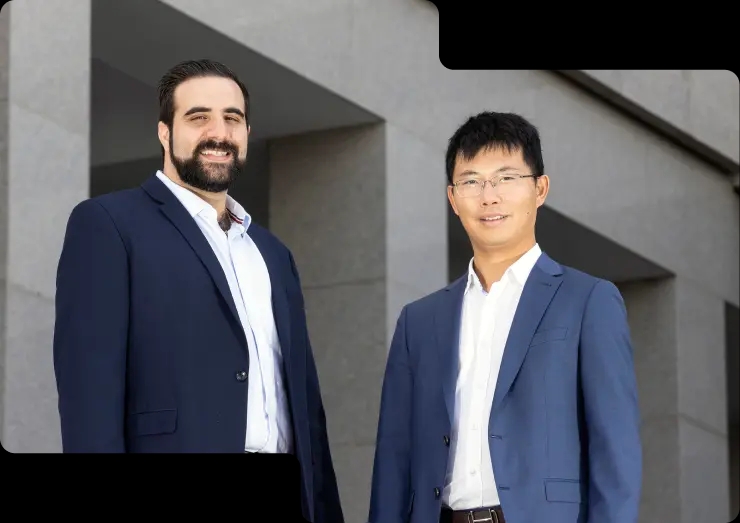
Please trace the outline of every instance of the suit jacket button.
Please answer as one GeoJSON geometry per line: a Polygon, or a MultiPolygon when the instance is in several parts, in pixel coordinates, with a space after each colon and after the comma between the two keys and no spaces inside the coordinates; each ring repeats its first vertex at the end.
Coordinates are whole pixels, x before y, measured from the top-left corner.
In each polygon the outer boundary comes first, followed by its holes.
{"type": "Polygon", "coordinates": [[[438,499],[440,496],[440,490],[439,488],[435,488],[434,491],[435,498],[438,499]]]}
{"type": "Polygon", "coordinates": [[[247,377],[247,372],[243,371],[240,371],[236,373],[236,379],[241,382],[242,382],[246,381],[247,377]]]}
{"type": "Polygon", "coordinates": [[[448,436],[446,434],[443,439],[446,446],[449,446],[450,442],[450,440],[448,436]]]}

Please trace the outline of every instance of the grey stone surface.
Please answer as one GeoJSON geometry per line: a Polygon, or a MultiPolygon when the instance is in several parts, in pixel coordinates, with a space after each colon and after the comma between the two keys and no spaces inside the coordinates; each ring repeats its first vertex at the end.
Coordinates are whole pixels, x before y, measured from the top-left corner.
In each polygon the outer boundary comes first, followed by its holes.
{"type": "Polygon", "coordinates": [[[727,521],[730,507],[730,460],[727,431],[726,390],[724,359],[725,346],[724,305],[720,298],[708,295],[689,281],[677,278],[650,282],[637,282],[619,285],[626,303],[633,340],[642,420],[643,461],[644,465],[641,522],[681,521],[687,523],[698,521],[727,521]]]}
{"type": "Polygon", "coordinates": [[[74,2],[28,0],[13,3],[9,36],[9,100],[7,118],[2,122],[9,130],[7,145],[7,211],[8,234],[4,241],[7,251],[7,264],[0,279],[7,282],[6,322],[2,336],[6,344],[4,357],[3,424],[2,440],[4,447],[12,452],[54,452],[60,450],[59,427],[52,359],[53,305],[56,266],[68,216],[73,206],[89,194],[89,135],[90,2],[86,0],[74,2]]]}
{"type": "Polygon", "coordinates": [[[730,522],[729,471],[729,457],[727,437],[696,425],[693,421],[682,416],[679,420],[681,476],[681,509],[682,523],[701,522],[730,522]]]}
{"type": "Polygon", "coordinates": [[[27,0],[13,3],[12,17],[10,74],[12,87],[11,94],[13,103],[81,136],[87,136],[89,124],[90,38],[89,30],[91,22],[90,0],[75,2],[73,7],[63,0],[27,0]]]}
{"type": "Polygon", "coordinates": [[[8,451],[15,453],[55,453],[61,450],[61,438],[58,418],[56,384],[54,376],[51,349],[54,321],[54,300],[11,283],[8,289],[7,343],[5,389],[6,394],[3,445],[8,451]]]}
{"type": "Polygon", "coordinates": [[[347,521],[366,520],[381,387],[388,347],[402,305],[446,285],[446,207],[444,173],[439,156],[410,134],[396,128],[372,125],[294,136],[270,142],[270,228],[292,249],[302,278],[310,334],[320,376],[330,436],[347,521]]]}
{"type": "Polygon", "coordinates": [[[627,307],[628,318],[634,345],[634,363],[638,385],[640,413],[644,422],[656,418],[678,415],[678,375],[676,315],[676,294],[674,279],[665,279],[654,281],[627,283],[618,285],[627,307]]]}
{"type": "Polygon", "coordinates": [[[556,80],[538,92],[535,123],[542,129],[545,165],[552,179],[548,205],[679,275],[690,278],[731,303],[738,303],[739,296],[737,224],[740,218],[740,206],[725,177],[715,173],[684,151],[640,127],[629,124],[625,117],[572,89],[566,90],[556,80]]]}
{"type": "Polygon", "coordinates": [[[60,253],[67,219],[72,208],[89,194],[88,137],[58,125],[56,121],[11,103],[10,108],[10,124],[13,131],[10,144],[9,220],[12,225],[9,237],[8,268],[9,278],[12,283],[52,299],[55,294],[56,263],[60,253]],[[38,216],[47,223],[44,227],[39,227],[38,216]],[[43,197],[43,211],[39,213],[39,202],[43,197]]]}
{"type": "Polygon", "coordinates": [[[385,228],[385,133],[382,126],[373,125],[322,132],[317,132],[271,141],[268,146],[270,162],[270,228],[288,240],[301,269],[302,282],[308,287],[330,285],[340,283],[377,280],[384,277],[386,272],[384,240],[385,228]]]}
{"type": "Polygon", "coordinates": [[[726,438],[728,434],[727,388],[725,324],[725,304],[723,300],[709,293],[689,280],[679,278],[676,282],[676,334],[678,363],[678,398],[681,413],[696,421],[699,426],[726,438]]]}
{"type": "Polygon", "coordinates": [[[7,341],[6,336],[7,286],[7,254],[9,225],[8,220],[8,148],[9,132],[8,109],[8,86],[10,9],[10,3],[6,3],[0,10],[0,440],[2,440],[4,421],[5,359],[7,341]]]}
{"type": "MultiPolygon", "coordinates": [[[[384,315],[385,311],[385,282],[378,280],[374,282],[341,284],[318,288],[310,287],[305,290],[307,316],[310,334],[319,373],[332,445],[374,445],[379,404],[379,394],[385,363],[386,348],[384,315]]],[[[368,492],[355,492],[355,496],[366,497],[368,492]]]]}
{"type": "Polygon", "coordinates": [[[665,416],[645,419],[640,431],[643,448],[643,486],[639,514],[639,523],[646,523],[683,522],[681,496],[681,487],[682,465],[680,459],[679,420],[677,416],[665,416]]]}
{"type": "Polygon", "coordinates": [[[369,508],[369,494],[371,486],[371,476],[370,472],[373,463],[375,448],[374,444],[340,444],[332,446],[332,450],[337,476],[342,479],[339,484],[340,497],[342,502],[346,523],[352,523],[366,522],[369,508]]]}
{"type": "Polygon", "coordinates": [[[320,378],[327,419],[330,444],[333,450],[343,508],[349,521],[364,520],[369,491],[361,489],[367,486],[371,470],[365,467],[368,457],[357,462],[358,456],[365,456],[374,445],[380,390],[386,355],[386,192],[386,154],[385,131],[382,126],[365,126],[301,135],[273,141],[268,146],[270,165],[270,228],[293,252],[303,284],[309,332],[320,378]]]}
{"type": "Polygon", "coordinates": [[[430,147],[414,135],[387,123],[385,140],[386,154],[386,228],[385,239],[387,272],[387,335],[386,342],[389,346],[401,308],[407,303],[447,285],[448,261],[447,209],[449,205],[446,195],[446,178],[444,168],[444,153],[430,147]]]}
{"type": "Polygon", "coordinates": [[[730,158],[737,164],[740,160],[740,83],[736,74],[727,70],[585,70],[587,74],[645,109],[730,158]]]}

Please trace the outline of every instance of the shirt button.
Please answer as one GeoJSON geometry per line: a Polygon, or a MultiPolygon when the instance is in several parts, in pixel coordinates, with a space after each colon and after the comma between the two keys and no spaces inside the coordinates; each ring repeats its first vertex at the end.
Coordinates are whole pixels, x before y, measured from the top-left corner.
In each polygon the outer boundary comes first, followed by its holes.
{"type": "Polygon", "coordinates": [[[440,496],[440,490],[439,488],[435,488],[434,491],[435,498],[437,498],[437,500],[440,496]]]}
{"type": "Polygon", "coordinates": [[[236,374],[236,379],[241,382],[242,382],[246,381],[247,377],[247,372],[245,371],[238,371],[236,374]]]}
{"type": "Polygon", "coordinates": [[[446,434],[443,439],[445,445],[448,446],[449,446],[450,442],[450,440],[448,436],[446,434]]]}
{"type": "Polygon", "coordinates": [[[471,470],[470,473],[471,475],[475,476],[477,474],[477,470],[471,470]]]}

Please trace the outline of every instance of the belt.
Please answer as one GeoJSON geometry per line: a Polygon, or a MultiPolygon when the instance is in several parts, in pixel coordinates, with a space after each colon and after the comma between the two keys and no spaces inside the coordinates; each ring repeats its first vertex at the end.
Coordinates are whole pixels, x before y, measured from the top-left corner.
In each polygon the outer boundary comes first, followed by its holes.
{"type": "Polygon", "coordinates": [[[443,506],[439,523],[505,523],[504,515],[501,506],[498,505],[493,507],[486,507],[467,510],[453,510],[443,506]]]}

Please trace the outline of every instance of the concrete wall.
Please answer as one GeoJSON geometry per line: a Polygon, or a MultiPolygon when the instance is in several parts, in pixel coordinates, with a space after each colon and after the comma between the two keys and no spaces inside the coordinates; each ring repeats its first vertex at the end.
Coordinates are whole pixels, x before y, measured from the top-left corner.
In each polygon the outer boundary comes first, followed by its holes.
{"type": "Polygon", "coordinates": [[[6,336],[7,278],[6,274],[7,268],[8,233],[9,229],[8,216],[8,148],[9,132],[8,109],[9,81],[8,77],[9,67],[9,41],[10,11],[9,4],[5,4],[0,12],[0,437],[3,433],[4,420],[5,358],[7,341],[6,336]]]}
{"type": "Polygon", "coordinates": [[[634,342],[636,368],[643,425],[642,434],[644,449],[644,489],[641,510],[641,521],[659,523],[665,521],[729,521],[730,502],[729,475],[729,448],[726,389],[724,302],[718,297],[709,295],[691,281],[678,278],[620,285],[626,303],[634,342]]]}
{"type": "Polygon", "coordinates": [[[0,229],[8,232],[3,238],[7,251],[7,263],[0,277],[7,285],[5,329],[0,333],[5,342],[2,444],[10,452],[54,452],[60,449],[60,439],[51,346],[54,318],[55,273],[67,219],[72,207],[89,194],[89,132],[90,4],[88,0],[74,2],[29,0],[4,5],[3,16],[10,7],[9,61],[0,63],[9,86],[7,117],[1,124],[8,131],[5,179],[0,185],[7,185],[7,203],[0,229]]]}
{"type": "Polygon", "coordinates": [[[634,70],[587,70],[579,72],[605,87],[604,92],[611,91],[634,104],[636,112],[645,111],[662,121],[665,128],[672,127],[698,142],[705,145],[737,166],[740,161],[738,146],[740,139],[740,83],[736,74],[728,70],[664,70],[656,71],[634,70]]]}
{"type": "Polygon", "coordinates": [[[271,188],[270,197],[271,229],[292,249],[301,275],[312,344],[317,362],[328,421],[329,438],[336,467],[342,501],[349,522],[366,518],[381,386],[391,330],[403,304],[446,284],[446,201],[434,197],[435,187],[443,184],[444,174],[422,145],[402,131],[380,124],[313,133],[272,141],[269,148],[271,188]]]}
{"type": "Polygon", "coordinates": [[[737,379],[740,374],[740,309],[727,303],[725,309],[726,347],[726,364],[727,386],[729,451],[731,515],[737,516],[740,511],[740,384],[737,379]]]}

